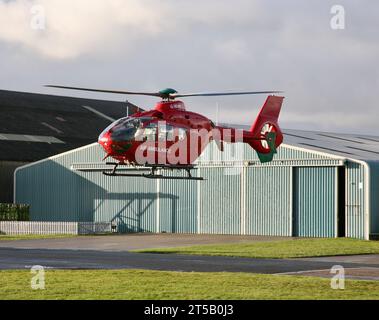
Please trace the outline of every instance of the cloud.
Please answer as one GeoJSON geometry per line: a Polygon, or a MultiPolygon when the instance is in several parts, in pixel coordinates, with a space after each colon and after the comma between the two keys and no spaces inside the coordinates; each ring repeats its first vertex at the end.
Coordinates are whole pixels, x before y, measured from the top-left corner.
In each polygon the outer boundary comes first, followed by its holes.
{"type": "Polygon", "coordinates": [[[130,42],[130,48],[139,38],[152,37],[165,30],[164,5],[158,10],[152,1],[128,0],[109,0],[105,1],[99,0],[35,0],[31,1],[25,0],[15,0],[7,2],[0,2],[0,40],[26,49],[32,50],[48,57],[60,59],[73,58],[92,51],[117,50],[121,43],[125,48],[130,42]],[[37,28],[41,25],[45,19],[45,28],[37,28]]]}
{"type": "Polygon", "coordinates": [[[221,58],[231,62],[234,61],[242,61],[247,59],[250,57],[249,52],[249,50],[245,41],[240,39],[234,39],[230,40],[218,43],[215,44],[215,50],[216,52],[221,58]]]}
{"type": "Polygon", "coordinates": [[[50,58],[60,59],[75,58],[81,55],[90,53],[95,50],[100,53],[105,52],[115,51],[121,48],[130,50],[142,40],[146,40],[169,33],[177,34],[181,30],[190,30],[197,26],[217,26],[221,24],[227,24],[236,25],[246,23],[251,20],[252,14],[257,12],[256,7],[252,1],[242,0],[239,6],[230,6],[230,2],[225,0],[212,0],[196,5],[192,2],[180,0],[157,1],[153,0],[63,0],[16,0],[0,1],[0,41],[18,46],[25,50],[31,50],[50,58]],[[41,22],[46,26],[42,29],[38,28],[41,22]]]}

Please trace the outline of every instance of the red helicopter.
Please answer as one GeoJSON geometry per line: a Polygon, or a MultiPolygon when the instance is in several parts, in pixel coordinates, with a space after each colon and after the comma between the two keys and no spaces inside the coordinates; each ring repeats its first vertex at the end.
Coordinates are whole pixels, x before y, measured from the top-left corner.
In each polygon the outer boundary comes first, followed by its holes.
{"type": "Polygon", "coordinates": [[[106,154],[104,160],[110,157],[118,162],[107,162],[107,165],[112,165],[114,169],[102,171],[107,176],[118,176],[141,177],[153,179],[178,179],[203,180],[203,177],[195,177],[191,175],[191,170],[196,169],[194,163],[211,141],[215,141],[220,151],[224,150],[223,142],[232,143],[242,142],[248,144],[256,151],[261,162],[270,162],[283,140],[283,135],[278,124],[278,119],[284,97],[269,95],[249,131],[215,125],[209,118],[197,113],[187,111],[183,102],[175,99],[184,97],[265,94],[280,93],[276,91],[230,92],[179,94],[176,90],[168,88],[155,93],[120,91],[49,85],[46,87],[76,90],[133,95],[142,95],[158,97],[162,99],[152,110],[135,113],[131,116],[119,119],[110,125],[100,134],[98,142],[103,148],[106,154]],[[162,174],[162,170],[173,170],[175,169],[187,171],[187,176],[167,176],[162,174]],[[120,171],[120,166],[127,166],[120,171]]]}

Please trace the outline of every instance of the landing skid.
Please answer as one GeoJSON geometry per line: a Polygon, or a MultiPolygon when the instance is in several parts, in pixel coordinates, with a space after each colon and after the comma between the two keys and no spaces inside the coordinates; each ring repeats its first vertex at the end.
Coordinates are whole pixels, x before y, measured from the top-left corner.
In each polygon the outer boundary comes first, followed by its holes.
{"type": "Polygon", "coordinates": [[[130,168],[123,168],[122,170],[123,172],[127,171],[129,173],[124,173],[118,172],[119,166],[124,165],[119,163],[108,162],[105,164],[114,166],[112,170],[104,170],[103,174],[107,176],[112,176],[135,177],[141,177],[149,179],[158,179],[189,180],[205,180],[201,177],[195,177],[191,175],[191,170],[196,170],[195,166],[191,165],[154,165],[150,164],[140,165],[130,168]],[[159,173],[166,170],[167,171],[179,170],[183,170],[188,174],[185,176],[169,176],[159,173]],[[133,172],[142,172],[140,173],[131,173],[133,172]],[[143,173],[143,171],[147,171],[147,173],[143,173]]]}

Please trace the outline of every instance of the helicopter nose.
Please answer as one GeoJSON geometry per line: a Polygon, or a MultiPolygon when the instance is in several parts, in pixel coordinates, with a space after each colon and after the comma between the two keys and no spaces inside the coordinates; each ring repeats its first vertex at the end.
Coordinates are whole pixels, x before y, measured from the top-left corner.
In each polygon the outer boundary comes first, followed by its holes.
{"type": "Polygon", "coordinates": [[[111,142],[110,133],[108,132],[104,134],[102,134],[99,138],[98,143],[102,146],[107,153],[110,149],[112,141],[111,142]]]}

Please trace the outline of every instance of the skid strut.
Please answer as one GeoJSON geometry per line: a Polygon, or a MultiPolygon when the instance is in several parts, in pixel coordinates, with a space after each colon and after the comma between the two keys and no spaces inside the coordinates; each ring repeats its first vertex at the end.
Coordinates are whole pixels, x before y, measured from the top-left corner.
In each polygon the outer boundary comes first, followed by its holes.
{"type": "Polygon", "coordinates": [[[112,165],[113,167],[111,171],[107,170],[103,170],[103,174],[107,176],[112,176],[135,177],[141,177],[149,179],[163,179],[186,180],[205,180],[201,177],[196,177],[192,176],[191,170],[196,170],[197,168],[193,165],[162,165],[148,164],[125,168],[122,169],[123,172],[118,172],[119,166],[124,165],[120,163],[107,162],[106,165],[112,165]],[[165,170],[172,171],[174,170],[185,171],[187,175],[185,176],[170,176],[164,175],[160,172],[165,170]]]}

